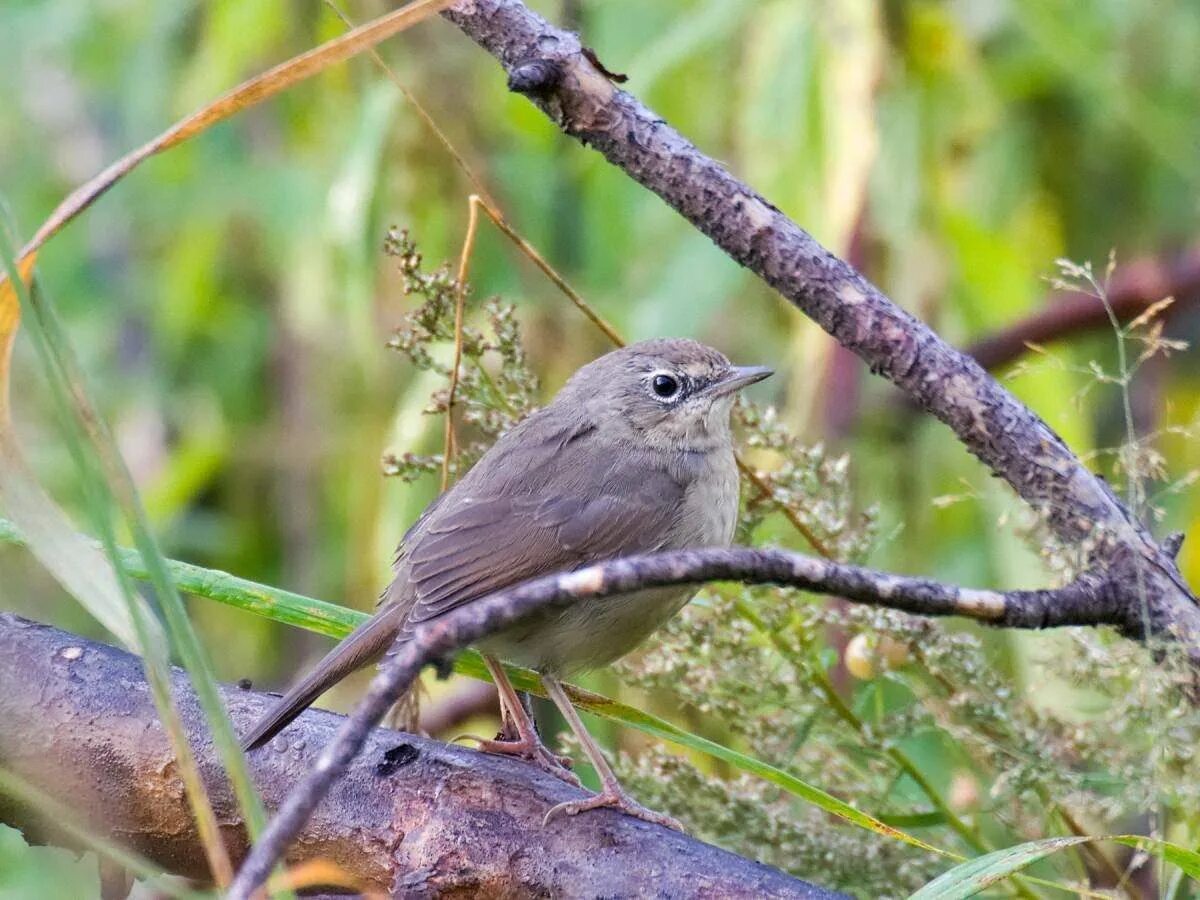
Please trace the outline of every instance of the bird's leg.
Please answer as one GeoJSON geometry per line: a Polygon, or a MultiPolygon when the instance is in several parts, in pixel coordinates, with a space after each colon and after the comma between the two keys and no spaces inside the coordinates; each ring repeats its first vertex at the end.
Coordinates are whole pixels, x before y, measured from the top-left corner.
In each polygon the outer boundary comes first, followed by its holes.
{"type": "MultiPolygon", "coordinates": [[[[509,711],[507,702],[501,698],[501,729],[497,736],[496,740],[515,741],[520,741],[520,732],[515,719],[509,711]]],[[[532,723],[536,732],[540,735],[533,709],[531,695],[525,692],[516,691],[515,695],[521,708],[532,723]]]]}
{"type": "Polygon", "coordinates": [[[610,807],[620,810],[633,817],[680,831],[684,831],[682,824],[670,817],[645,808],[632,799],[620,785],[612,769],[600,749],[586,729],[578,713],[566,695],[561,682],[543,675],[543,682],[548,694],[569,724],[601,780],[602,786],[600,793],[586,799],[561,803],[551,808],[545,815],[543,824],[547,825],[560,815],[572,816],[587,810],[604,807],[610,807]]]}
{"type": "Polygon", "coordinates": [[[556,755],[542,742],[532,718],[508,678],[501,663],[494,657],[484,654],[483,659],[497,687],[504,726],[501,736],[491,740],[467,735],[478,742],[479,749],[485,752],[518,756],[532,762],[540,768],[575,786],[581,786],[578,778],[569,771],[570,758],[556,755]],[[517,732],[515,739],[509,738],[509,725],[517,732]]]}
{"type": "MultiPolygon", "coordinates": [[[[540,728],[538,725],[535,712],[533,695],[527,692],[519,691],[516,696],[521,708],[529,719],[536,733],[540,736],[540,728]]],[[[512,727],[515,729],[515,722],[512,727]]]]}

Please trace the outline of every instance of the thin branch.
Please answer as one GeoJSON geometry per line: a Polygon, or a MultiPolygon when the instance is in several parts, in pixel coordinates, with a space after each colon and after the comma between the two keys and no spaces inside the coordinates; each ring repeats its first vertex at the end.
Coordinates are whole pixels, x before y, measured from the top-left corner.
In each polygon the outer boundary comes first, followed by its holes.
{"type": "MultiPolygon", "coordinates": [[[[1109,327],[1108,311],[1093,295],[1061,291],[1051,295],[1043,308],[1003,329],[969,346],[965,352],[990,371],[1002,367],[1026,354],[1029,344],[1044,344],[1096,329],[1109,327]]],[[[1119,322],[1124,323],[1136,318],[1153,304],[1167,297],[1176,297],[1179,301],[1169,314],[1176,314],[1186,302],[1200,302],[1200,243],[1170,259],[1144,258],[1121,266],[1114,276],[1108,291],[1109,302],[1119,322]]]]}
{"type": "Polygon", "coordinates": [[[924,579],[897,576],[784,551],[734,547],[663,552],[608,561],[571,572],[541,577],[467,604],[418,628],[373,680],[364,699],[276,815],[241,868],[228,894],[229,900],[247,900],[291,844],[321,800],[354,759],[372,730],[426,665],[440,663],[456,651],[509,626],[537,610],[584,602],[601,602],[603,598],[648,588],[726,580],[791,586],[925,615],[965,615],[991,624],[1027,628],[1074,624],[1129,626],[1128,619],[1137,615],[1117,609],[1106,584],[1088,576],[1058,590],[999,592],[961,588],[924,579]]]}
{"type": "MultiPolygon", "coordinates": [[[[521,762],[386,729],[373,731],[360,757],[307,824],[288,855],[289,870],[320,860],[337,867],[363,890],[395,896],[574,896],[591,884],[603,883],[613,895],[719,896],[741,898],[832,898],[836,896],[770,868],[679,834],[656,829],[611,811],[593,814],[545,830],[540,825],[547,807],[580,796],[578,790],[521,762]]],[[[7,614],[0,616],[0,765],[72,811],[69,821],[30,795],[16,796],[0,778],[0,821],[17,826],[32,840],[79,848],[104,835],[163,870],[203,881],[211,879],[171,748],[158,721],[140,659],[125,652],[7,614]]],[[[269,747],[249,757],[254,779],[270,808],[281,803],[344,719],[331,713],[310,709],[269,747]]],[[[198,758],[231,855],[239,860],[247,850],[245,827],[183,672],[174,670],[186,727],[198,746],[198,758]]],[[[271,695],[225,686],[222,697],[239,729],[251,726],[276,700],[271,695]]]]}
{"type": "Polygon", "coordinates": [[[978,363],[946,343],[922,323],[887,299],[878,289],[716,161],[701,152],[633,96],[621,90],[592,62],[577,36],[552,26],[517,0],[463,0],[443,15],[504,65],[511,89],[524,94],[569,135],[601,152],[608,161],[660,196],[734,259],[760,276],[846,346],[950,427],[962,443],[1044,517],[1061,540],[1087,549],[1093,562],[1104,567],[1113,589],[1128,598],[1148,598],[1146,631],[1178,641],[1200,671],[1200,606],[1171,558],[1101,478],[1090,472],[1048,425],[989,376],[978,363]]]}
{"type": "Polygon", "coordinates": [[[434,702],[422,705],[419,724],[420,730],[433,736],[445,735],[451,728],[457,728],[470,719],[477,717],[491,717],[495,715],[498,702],[497,690],[491,682],[464,679],[456,688],[437,698],[434,702]]]}
{"type": "Polygon", "coordinates": [[[478,218],[477,211],[479,204],[483,202],[478,195],[472,194],[468,199],[469,217],[455,282],[454,343],[453,357],[447,394],[443,457],[441,471],[441,491],[445,492],[449,486],[449,476],[452,459],[458,448],[453,419],[454,407],[459,380],[463,349],[463,328],[469,266],[476,238],[478,218]]]}

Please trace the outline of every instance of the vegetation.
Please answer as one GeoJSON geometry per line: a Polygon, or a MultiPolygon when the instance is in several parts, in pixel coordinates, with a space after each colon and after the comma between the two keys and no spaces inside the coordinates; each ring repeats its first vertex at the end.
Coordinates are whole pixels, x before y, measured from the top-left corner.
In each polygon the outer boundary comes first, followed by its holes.
{"type": "MultiPolygon", "coordinates": [[[[714,343],[736,360],[779,369],[737,413],[748,479],[738,542],[772,544],[974,586],[1041,587],[1070,578],[1078,560],[936,423],[925,419],[648,193],[556,132],[524,99],[507,94],[496,66],[444,23],[425,22],[381,48],[392,78],[366,55],[327,70],[146,162],[43,248],[13,361],[15,434],[35,475],[84,532],[140,552],[116,556],[114,604],[135,596],[124,576],[156,580],[152,600],[170,611],[175,585],[188,592],[184,622],[167,617],[176,660],[222,679],[279,685],[312,663],[327,645],[271,618],[337,631],[287,614],[305,598],[276,594],[253,606],[253,585],[233,584],[221,598],[157,554],[361,610],[372,608],[398,539],[442,484],[613,339],[684,333],[714,343]],[[468,195],[478,194],[586,300],[586,315],[468,195]],[[73,426],[71,384],[85,383],[113,438],[73,426]],[[146,514],[122,487],[116,445],[146,514]]],[[[1052,291],[1073,290],[1110,309],[1110,251],[1118,267],[1195,247],[1200,160],[1200,11],[1194,4],[932,3],[567,0],[537,5],[548,17],[575,26],[639,96],[951,341],[966,346],[1042,308],[1052,291]]],[[[948,854],[971,859],[1038,839],[1129,834],[1200,846],[1200,720],[1177,660],[1100,630],[1015,634],[894,614],[776,589],[711,586],[643,652],[583,684],[624,704],[608,718],[636,726],[640,709],[684,731],[669,744],[617,723],[603,730],[635,795],[685,821],[698,836],[859,897],[906,896],[954,865],[946,856],[831,816],[813,787],[948,854]]],[[[274,0],[204,4],[46,0],[0,9],[0,74],[11,102],[0,107],[0,184],[6,216],[6,266],[58,200],[122,154],[245,79],[346,30],[328,5],[298,10],[274,0]]],[[[1200,389],[1195,361],[1197,287],[1131,321],[1065,334],[1008,365],[1005,382],[1116,485],[1159,534],[1184,531],[1183,572],[1200,585],[1200,389]]],[[[1066,840],[1019,851],[1027,876],[986,888],[1002,894],[1191,897],[1183,850],[1066,840]]],[[[0,545],[0,607],[94,636],[107,634],[22,548],[0,545]]],[[[98,896],[98,875],[0,828],[0,896],[98,896]]],[[[387,10],[368,2],[343,11],[363,21],[387,10]]],[[[331,705],[349,705],[360,682],[336,690],[331,705]]],[[[457,686],[430,681],[431,703],[457,686]]]]}

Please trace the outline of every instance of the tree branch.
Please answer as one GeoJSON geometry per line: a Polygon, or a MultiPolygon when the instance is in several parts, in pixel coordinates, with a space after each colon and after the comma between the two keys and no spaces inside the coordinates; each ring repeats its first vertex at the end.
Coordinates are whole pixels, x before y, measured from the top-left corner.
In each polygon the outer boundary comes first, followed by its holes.
{"type": "Polygon", "coordinates": [[[1145,613],[1138,631],[1178,640],[1194,665],[1200,670],[1200,607],[1172,559],[1102,480],[1088,470],[1048,425],[997,383],[973,359],[953,348],[918,320],[896,306],[849,265],[832,254],[766,200],[705,155],[630,94],[618,89],[590,60],[576,35],[556,28],[515,0],[463,0],[442,15],[500,61],[508,73],[510,88],[526,95],[568,134],[600,151],[606,159],[662,198],[739,263],[754,271],[838,340],[952,429],[961,442],[1046,519],[1060,540],[1085,548],[1125,603],[1144,603],[1145,613]]]}
{"type": "MultiPolygon", "coordinates": [[[[970,346],[964,350],[986,369],[993,370],[1004,366],[1025,354],[1029,343],[1044,344],[1087,331],[1112,328],[1107,311],[1095,297],[1080,293],[1059,291],[1051,294],[1043,308],[970,346]]],[[[1108,291],[1109,303],[1121,323],[1134,319],[1154,303],[1167,297],[1175,297],[1178,301],[1167,314],[1177,313],[1182,304],[1200,301],[1200,243],[1169,259],[1147,257],[1122,265],[1115,274],[1108,291]]]]}
{"type": "Polygon", "coordinates": [[[287,799],[249,855],[229,891],[229,900],[247,900],[270,872],[322,800],[356,756],[370,732],[425,667],[445,660],[450,654],[516,622],[537,610],[583,602],[602,602],[605,597],[655,587],[725,580],[799,587],[910,612],[937,615],[966,615],[992,624],[1031,628],[1071,624],[1112,624],[1127,628],[1136,612],[1124,612],[1114,605],[1114,596],[1102,580],[1088,576],[1059,590],[998,592],[964,589],[927,580],[896,576],[783,551],[735,547],[665,552],[601,562],[572,572],[541,577],[462,606],[419,627],[371,683],[366,696],[319,758],[316,765],[287,799]]]}
{"type": "MultiPolygon", "coordinates": [[[[606,811],[542,829],[541,819],[549,806],[580,793],[527,764],[380,728],[368,736],[364,751],[300,833],[287,857],[290,864],[319,858],[335,862],[365,889],[397,896],[576,896],[589,885],[604,884],[613,895],[831,898],[838,896],[707,844],[606,811]]],[[[118,840],[173,873],[207,881],[208,871],[168,743],[155,712],[139,659],[122,651],[10,615],[0,613],[0,764],[72,808],[80,825],[118,840]]],[[[334,733],[343,717],[310,709],[267,749],[250,756],[253,777],[269,809],[279,805],[334,733]]],[[[232,856],[239,859],[247,850],[244,828],[184,673],[176,672],[181,711],[232,856]]],[[[0,794],[0,820],[18,827],[34,840],[78,846],[53,823],[0,794]]],[[[237,727],[248,728],[275,700],[269,695],[227,687],[223,696],[237,727]]]]}
{"type": "MultiPolygon", "coordinates": [[[[1165,635],[1180,642],[1195,666],[1200,667],[1200,608],[1172,559],[1102,480],[1087,469],[1048,425],[1001,387],[970,357],[955,350],[715,161],[707,157],[632,96],[618,89],[576,35],[556,29],[517,0],[463,0],[443,15],[504,65],[511,89],[526,95],[568,134],[599,150],[609,161],[661,197],[729,255],[767,281],[839,341],[949,426],[965,446],[1042,515],[1062,540],[1087,548],[1096,571],[1091,578],[1061,591],[1039,593],[1031,624],[1048,624],[1067,610],[1086,609],[1102,621],[1114,618],[1133,636],[1165,635]],[[1116,611],[1132,609],[1141,613],[1132,619],[1116,611]]],[[[707,568],[692,555],[696,566],[663,573],[638,572],[649,560],[625,560],[534,581],[476,601],[418,629],[371,684],[368,694],[267,829],[238,874],[229,896],[241,900],[256,888],[354,756],[371,729],[423,667],[542,606],[596,598],[642,586],[729,576],[733,560],[707,568]]],[[[986,610],[993,621],[1017,620],[1022,603],[1015,594],[977,593],[907,579],[904,593],[874,584],[876,598],[916,597],[925,610],[986,610]]],[[[768,551],[722,551],[757,554],[764,567],[742,572],[744,579],[797,584],[825,563],[792,564],[768,551]]],[[[867,590],[850,572],[823,568],[830,581],[847,576],[837,593],[852,597],[867,590]]]]}

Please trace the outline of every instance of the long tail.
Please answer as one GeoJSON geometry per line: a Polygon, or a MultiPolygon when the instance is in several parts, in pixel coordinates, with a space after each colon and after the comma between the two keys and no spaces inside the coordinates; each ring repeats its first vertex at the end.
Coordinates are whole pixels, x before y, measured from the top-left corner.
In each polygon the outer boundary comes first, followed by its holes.
{"type": "Polygon", "coordinates": [[[352,673],[380,659],[394,640],[406,610],[396,604],[383,608],[340,643],[282,697],[278,703],[242,739],[242,750],[249,751],[265,744],[316,700],[321,694],[352,673]]]}

